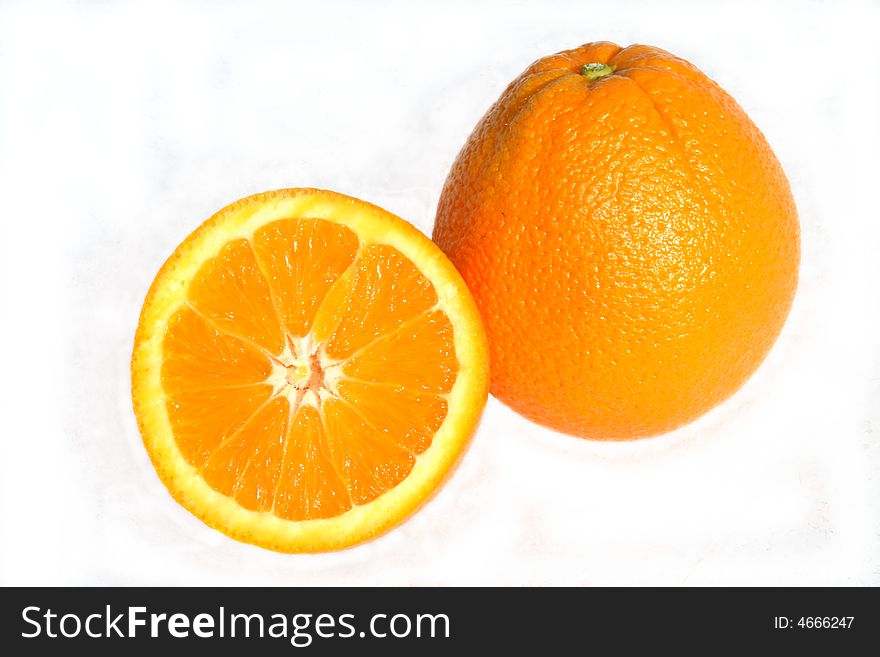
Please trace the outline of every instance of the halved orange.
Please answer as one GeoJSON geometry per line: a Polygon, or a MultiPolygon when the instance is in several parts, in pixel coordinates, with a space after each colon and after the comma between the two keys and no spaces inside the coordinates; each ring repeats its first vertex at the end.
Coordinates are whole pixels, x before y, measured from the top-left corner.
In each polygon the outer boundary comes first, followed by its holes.
{"type": "Polygon", "coordinates": [[[322,551],[343,548],[372,538],[403,520],[440,485],[463,451],[486,402],[488,386],[487,349],[482,325],[471,295],[455,268],[429,239],[405,221],[371,204],[332,192],[310,189],[290,189],[254,195],[224,208],[186,238],[160,270],[146,298],[136,335],[132,360],[132,396],[143,442],[162,481],[177,501],[209,525],[241,541],[284,552],[322,551]]]}

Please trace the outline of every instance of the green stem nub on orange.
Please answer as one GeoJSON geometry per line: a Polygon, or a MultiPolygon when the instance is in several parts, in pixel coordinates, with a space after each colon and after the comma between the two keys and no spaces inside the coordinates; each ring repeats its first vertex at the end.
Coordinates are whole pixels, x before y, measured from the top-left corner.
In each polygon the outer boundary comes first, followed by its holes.
{"type": "Polygon", "coordinates": [[[593,81],[605,77],[613,73],[614,70],[612,66],[604,63],[589,63],[582,66],[581,74],[588,79],[586,80],[593,81]]]}

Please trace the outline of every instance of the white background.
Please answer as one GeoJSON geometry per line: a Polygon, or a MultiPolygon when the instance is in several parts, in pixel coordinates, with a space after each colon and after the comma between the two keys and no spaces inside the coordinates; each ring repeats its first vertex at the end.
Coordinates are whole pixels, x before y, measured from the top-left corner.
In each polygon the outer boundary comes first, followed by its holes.
{"type": "Polygon", "coordinates": [[[0,436],[0,581],[4,584],[542,584],[575,585],[684,584],[880,584],[880,215],[877,203],[880,144],[880,4],[873,2],[640,3],[579,0],[571,3],[97,2],[3,2],[0,6],[0,436]],[[362,197],[408,219],[429,235],[444,176],[472,126],[512,78],[539,56],[602,39],[661,46],[695,63],[736,97],[771,142],[792,183],[802,222],[803,265],[797,299],[781,338],[755,376],[733,398],[692,425],[664,437],[628,444],[595,443],[542,430],[491,399],[465,461],[442,492],[410,521],[375,542],[339,553],[288,557],[238,543],[206,527],[171,500],[149,464],[130,409],[129,356],[140,305],[154,274],[179,241],[215,210],[244,195],[284,186],[319,186],[362,197]]]}

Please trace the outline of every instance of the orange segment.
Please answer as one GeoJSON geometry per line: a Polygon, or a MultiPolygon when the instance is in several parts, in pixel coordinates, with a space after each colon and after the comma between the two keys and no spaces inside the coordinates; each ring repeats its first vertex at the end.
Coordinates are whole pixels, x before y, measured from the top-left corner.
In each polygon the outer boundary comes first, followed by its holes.
{"type": "Polygon", "coordinates": [[[243,388],[219,388],[211,390],[168,391],[167,411],[178,449],[185,460],[198,469],[203,468],[209,457],[223,441],[240,429],[242,425],[270,399],[272,390],[269,386],[262,385],[243,388]]]}
{"type": "Polygon", "coordinates": [[[164,339],[165,358],[161,372],[162,384],[166,392],[168,413],[178,445],[184,458],[195,467],[201,468],[210,452],[227,436],[237,430],[271,395],[271,387],[263,384],[271,371],[264,355],[243,341],[219,332],[189,308],[184,307],[173,316],[164,339]]]}
{"type": "Polygon", "coordinates": [[[453,328],[447,316],[441,311],[434,311],[419,316],[398,329],[380,337],[347,360],[342,372],[347,376],[371,382],[391,384],[414,390],[438,393],[446,393],[451,390],[458,368],[455,354],[453,328]]]}
{"type": "Polygon", "coordinates": [[[284,340],[279,321],[270,296],[269,287],[259,269],[253,249],[247,240],[240,239],[227,243],[216,256],[206,262],[189,285],[188,297],[193,307],[219,329],[229,334],[244,338],[274,353],[282,349],[284,340]]]}
{"type": "Polygon", "coordinates": [[[290,431],[273,511],[276,515],[289,520],[319,519],[338,516],[352,508],[352,502],[348,491],[331,461],[320,414],[313,406],[303,406],[297,413],[290,431]]]}
{"type": "Polygon", "coordinates": [[[232,497],[245,508],[257,511],[266,511],[272,508],[279,477],[287,428],[289,409],[288,401],[282,397],[274,397],[254,412],[237,431],[223,440],[211,453],[203,469],[203,475],[206,482],[219,492],[232,497]]]}
{"type": "Polygon", "coordinates": [[[437,301],[436,293],[430,283],[414,265],[393,248],[388,246],[373,245],[366,248],[356,263],[345,302],[326,309],[338,322],[334,331],[327,344],[326,353],[335,358],[343,358],[373,340],[432,307],[437,301]]]}
{"type": "Polygon", "coordinates": [[[416,393],[399,386],[371,383],[343,378],[337,386],[340,397],[356,408],[365,420],[380,431],[386,439],[414,454],[420,454],[430,445],[433,434],[439,429],[447,413],[448,407],[446,399],[440,395],[416,393]],[[389,412],[389,408],[394,408],[394,413],[389,412]]]}
{"type": "Polygon", "coordinates": [[[235,538],[283,551],[335,549],[366,540],[401,521],[431,493],[458,459],[485,403],[488,385],[484,336],[475,307],[457,272],[429,240],[402,220],[360,201],[316,190],[290,190],[248,198],[218,213],[183,244],[158,275],[144,306],[133,356],[133,398],[145,444],[171,493],[196,515],[235,538]]]}
{"type": "Polygon", "coordinates": [[[261,383],[270,375],[271,367],[264,354],[244,341],[219,331],[191,309],[184,306],[170,318],[164,338],[163,349],[162,380],[166,390],[172,391],[179,388],[200,389],[261,383]]]}
{"type": "Polygon", "coordinates": [[[415,461],[413,455],[383,436],[379,430],[365,421],[352,405],[338,399],[330,399],[323,405],[322,412],[328,446],[334,466],[345,482],[352,500],[356,504],[368,503],[402,481],[411,470],[415,461]]]}
{"type": "Polygon", "coordinates": [[[358,246],[357,237],[350,229],[328,221],[292,219],[272,222],[255,232],[253,242],[257,256],[279,310],[284,329],[293,336],[304,336],[308,331],[316,311],[331,285],[354,261],[358,246]]]}

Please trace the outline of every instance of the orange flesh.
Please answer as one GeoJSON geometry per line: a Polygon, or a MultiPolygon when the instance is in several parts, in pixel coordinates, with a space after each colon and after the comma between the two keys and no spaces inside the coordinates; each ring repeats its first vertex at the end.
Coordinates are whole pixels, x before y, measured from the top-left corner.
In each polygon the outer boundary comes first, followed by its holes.
{"type": "Polygon", "coordinates": [[[458,372],[451,321],[438,308],[434,287],[405,256],[390,246],[361,244],[352,230],[326,220],[286,219],[265,224],[251,238],[231,241],[200,269],[189,285],[186,302],[172,317],[165,336],[162,381],[175,438],[182,455],[215,490],[236,500],[245,509],[269,512],[289,520],[328,518],[369,502],[401,482],[409,474],[418,455],[427,449],[447,414],[447,398],[458,372]]]}

